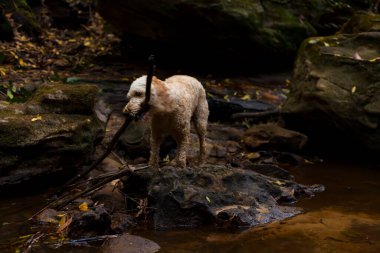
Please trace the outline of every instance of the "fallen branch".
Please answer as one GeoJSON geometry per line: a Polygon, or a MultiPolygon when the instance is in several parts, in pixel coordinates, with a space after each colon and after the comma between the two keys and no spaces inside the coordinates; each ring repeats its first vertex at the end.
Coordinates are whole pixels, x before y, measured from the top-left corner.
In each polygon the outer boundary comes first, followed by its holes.
{"type": "Polygon", "coordinates": [[[98,236],[92,237],[82,238],[70,240],[61,241],[60,243],[45,243],[45,245],[50,245],[54,247],[54,248],[58,248],[63,245],[78,245],[78,244],[82,245],[86,243],[99,241],[103,241],[105,240],[119,237],[121,235],[100,235],[102,236],[98,236]]]}
{"type": "Polygon", "coordinates": [[[281,113],[279,109],[276,109],[276,110],[260,112],[244,112],[232,114],[232,119],[244,118],[253,117],[260,117],[267,116],[276,115],[281,113]]]}
{"type": "Polygon", "coordinates": [[[66,188],[85,176],[90,172],[96,168],[112,151],[118,140],[133,119],[134,118],[128,117],[126,117],[124,122],[123,124],[115,134],[113,138],[108,146],[107,150],[89,167],[85,170],[79,174],[78,174],[62,186],[62,187],[57,193],[56,191],[56,195],[60,195],[66,188]]]}
{"type": "Polygon", "coordinates": [[[26,244],[26,248],[23,252],[23,253],[27,253],[31,252],[33,245],[41,239],[45,234],[39,231],[40,232],[38,232],[31,236],[25,244],[26,244]]]}
{"type": "Polygon", "coordinates": [[[62,203],[59,203],[52,207],[50,208],[56,209],[60,209],[64,207],[76,199],[103,186],[108,183],[116,179],[118,179],[122,177],[132,173],[137,170],[149,168],[150,166],[143,167],[136,169],[132,169],[128,167],[130,166],[126,166],[124,169],[117,173],[106,178],[102,181],[90,187],[89,188],[79,192],[68,199],[67,200],[63,200],[62,203]]]}

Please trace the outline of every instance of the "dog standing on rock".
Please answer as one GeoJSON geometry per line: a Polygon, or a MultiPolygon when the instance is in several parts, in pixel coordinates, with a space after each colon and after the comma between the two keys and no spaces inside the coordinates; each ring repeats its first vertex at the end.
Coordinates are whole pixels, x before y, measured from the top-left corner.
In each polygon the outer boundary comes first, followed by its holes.
{"type": "MultiPolygon", "coordinates": [[[[152,167],[158,168],[160,145],[166,135],[172,136],[177,144],[177,151],[176,162],[179,167],[186,167],[186,156],[190,135],[190,122],[194,123],[196,132],[199,138],[200,150],[199,160],[201,165],[204,161],[205,157],[205,138],[209,113],[205,90],[200,82],[196,79],[192,77],[183,75],[176,75],[162,81],[155,77],[152,78],[150,98],[148,102],[151,125],[151,147],[149,163],[152,167]]],[[[128,102],[123,111],[135,117],[141,111],[145,101],[147,77],[143,76],[133,82],[127,95],[128,102]]]]}

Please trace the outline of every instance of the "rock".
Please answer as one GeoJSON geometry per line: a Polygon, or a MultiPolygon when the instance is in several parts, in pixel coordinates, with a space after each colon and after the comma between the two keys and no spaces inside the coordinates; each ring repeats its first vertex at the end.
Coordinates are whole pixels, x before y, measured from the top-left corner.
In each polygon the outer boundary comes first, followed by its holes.
{"type": "Polygon", "coordinates": [[[3,15],[7,13],[12,13],[12,18],[16,24],[20,25],[20,29],[25,32],[30,36],[34,36],[35,37],[41,34],[42,29],[38,21],[37,15],[34,13],[29,5],[28,1],[22,0],[17,0],[13,1],[2,1],[2,13],[0,16],[0,40],[4,39],[9,40],[13,39],[14,34],[11,27],[9,23],[3,15]]]}
{"type": "Polygon", "coordinates": [[[210,151],[210,156],[213,157],[221,158],[225,158],[227,154],[227,149],[226,147],[221,145],[216,144],[214,145],[213,145],[210,151]]]}
{"type": "Polygon", "coordinates": [[[110,227],[113,232],[117,234],[120,234],[127,231],[127,230],[132,228],[136,226],[137,224],[135,221],[133,216],[128,214],[117,212],[111,215],[111,223],[110,227]]]}
{"type": "Polygon", "coordinates": [[[72,217],[72,222],[69,227],[68,234],[69,238],[79,238],[103,235],[109,227],[111,223],[111,218],[110,214],[106,211],[104,207],[101,205],[87,211],[72,211],[68,214],[72,217]]]}
{"type": "Polygon", "coordinates": [[[126,42],[132,44],[133,53],[139,52],[145,54],[155,53],[162,62],[171,63],[176,67],[187,62],[199,68],[203,66],[209,72],[211,67],[240,70],[244,67],[252,71],[252,64],[257,68],[269,67],[273,68],[292,64],[289,60],[295,53],[302,40],[318,33],[329,33],[337,31],[341,25],[350,17],[354,10],[367,10],[370,6],[370,0],[359,1],[351,0],[321,1],[307,0],[286,1],[268,0],[264,1],[254,0],[247,1],[241,0],[218,0],[208,1],[204,0],[194,1],[187,0],[175,1],[163,0],[157,1],[153,0],[141,1],[134,0],[122,1],[112,1],[100,0],[98,4],[98,9],[102,16],[113,25],[124,33],[126,42]]]}
{"type": "Polygon", "coordinates": [[[103,187],[92,195],[92,200],[99,203],[103,204],[106,210],[110,212],[117,211],[123,211],[126,209],[125,200],[125,196],[121,193],[120,192],[117,185],[113,185],[112,183],[108,183],[103,187]]]}
{"type": "Polygon", "coordinates": [[[49,223],[58,224],[59,222],[59,217],[58,217],[60,213],[57,211],[53,209],[48,209],[44,210],[39,214],[36,217],[36,221],[43,224],[49,223]]]}
{"type": "Polygon", "coordinates": [[[360,151],[372,151],[376,152],[380,150],[380,130],[379,126],[380,104],[380,60],[379,56],[380,44],[380,32],[378,26],[380,16],[371,14],[358,14],[351,19],[342,29],[340,33],[332,36],[311,38],[304,41],[300,49],[296,62],[290,93],[283,109],[288,115],[286,122],[308,134],[314,142],[319,142],[325,150],[331,148],[335,152],[341,149],[348,150],[354,150],[356,146],[360,151]],[[347,34],[342,32],[357,32],[353,34],[347,34]],[[349,26],[359,24],[356,28],[349,26]]]}
{"type": "Polygon", "coordinates": [[[1,105],[0,118],[0,154],[2,158],[0,162],[0,187],[10,186],[33,180],[50,178],[54,175],[72,173],[91,157],[94,144],[101,136],[102,128],[97,119],[91,112],[94,105],[97,90],[95,86],[85,85],[57,85],[57,88],[45,86],[36,91],[36,95],[25,104],[9,105],[1,105]]]}
{"type": "Polygon", "coordinates": [[[249,169],[261,174],[264,175],[274,178],[282,179],[287,180],[294,180],[294,176],[293,176],[286,170],[276,165],[270,164],[245,164],[245,169],[249,169]]]}
{"type": "Polygon", "coordinates": [[[210,112],[209,119],[211,121],[233,121],[232,115],[236,113],[247,112],[256,112],[269,111],[273,111],[277,108],[274,105],[260,101],[254,99],[246,101],[240,100],[242,99],[233,98],[229,100],[214,98],[208,98],[208,103],[210,112]]]}
{"type": "Polygon", "coordinates": [[[272,178],[252,171],[220,165],[209,165],[196,169],[181,169],[168,166],[163,167],[159,170],[150,170],[140,171],[124,181],[125,191],[129,194],[143,198],[148,196],[151,210],[154,210],[153,221],[156,229],[168,229],[184,227],[194,227],[206,224],[221,224],[225,226],[239,226],[250,227],[276,220],[284,219],[298,214],[301,210],[293,207],[285,208],[279,205],[279,202],[294,202],[297,196],[301,195],[307,191],[308,187],[300,185],[292,181],[272,178]]]}
{"type": "Polygon", "coordinates": [[[251,149],[262,148],[283,149],[300,150],[306,143],[308,137],[298,132],[285,129],[273,123],[267,123],[263,124],[256,125],[248,129],[244,134],[243,141],[246,146],[251,149]]]}
{"type": "Polygon", "coordinates": [[[128,234],[124,234],[116,238],[113,238],[106,242],[103,248],[103,253],[152,253],[160,251],[160,246],[156,243],[152,241],[138,236],[128,234]]]}
{"type": "Polygon", "coordinates": [[[27,104],[27,113],[30,114],[46,113],[69,114],[92,115],[97,94],[99,90],[96,86],[83,84],[74,86],[62,84],[56,84],[54,85],[46,85],[42,86],[36,91],[31,99],[27,104]]]}

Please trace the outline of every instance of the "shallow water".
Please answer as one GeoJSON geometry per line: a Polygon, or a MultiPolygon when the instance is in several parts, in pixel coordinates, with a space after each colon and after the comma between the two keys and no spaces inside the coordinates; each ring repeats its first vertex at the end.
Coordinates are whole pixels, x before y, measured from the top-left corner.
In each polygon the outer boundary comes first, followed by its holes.
{"type": "MultiPolygon", "coordinates": [[[[143,236],[156,242],[161,246],[161,252],[172,252],[185,253],[189,252],[212,253],[222,252],[229,253],[244,253],[253,252],[257,253],[274,252],[324,252],[380,252],[380,169],[368,165],[327,161],[319,164],[307,165],[289,169],[296,177],[296,181],[305,184],[324,184],[327,191],[317,194],[314,198],[300,200],[296,205],[304,208],[305,213],[287,220],[252,229],[241,231],[229,231],[207,228],[178,231],[170,231],[134,230],[134,234],[143,236]]],[[[9,247],[11,241],[27,233],[28,227],[24,221],[34,212],[43,207],[44,195],[30,197],[6,199],[0,200],[0,252],[15,252],[15,248],[9,247]]],[[[99,248],[77,247],[70,246],[58,249],[44,248],[38,249],[34,252],[51,252],[60,253],[74,252],[78,253],[101,252],[99,248]]]]}

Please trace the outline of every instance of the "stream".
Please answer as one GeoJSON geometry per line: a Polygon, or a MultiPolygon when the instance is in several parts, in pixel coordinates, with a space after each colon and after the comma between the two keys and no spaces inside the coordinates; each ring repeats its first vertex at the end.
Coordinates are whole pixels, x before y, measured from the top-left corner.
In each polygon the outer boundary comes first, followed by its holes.
{"type": "MultiPolygon", "coordinates": [[[[153,240],[161,246],[160,252],[199,252],[204,253],[223,252],[227,253],[270,252],[362,252],[380,252],[380,179],[380,171],[375,166],[351,162],[324,161],[318,164],[308,164],[293,168],[288,168],[299,183],[308,184],[323,183],[326,188],[325,192],[321,193],[310,199],[303,199],[296,204],[304,209],[304,213],[288,220],[282,221],[251,229],[238,231],[228,231],[212,227],[175,231],[156,231],[141,228],[133,230],[133,234],[153,240]]],[[[25,221],[35,212],[42,208],[46,197],[42,193],[25,197],[1,198],[0,203],[0,252],[19,252],[11,244],[28,233],[29,225],[25,221]]],[[[55,249],[47,246],[33,250],[33,252],[49,253],[48,252],[62,253],[77,252],[75,253],[101,252],[101,248],[94,246],[89,247],[65,246],[55,249]]]]}

